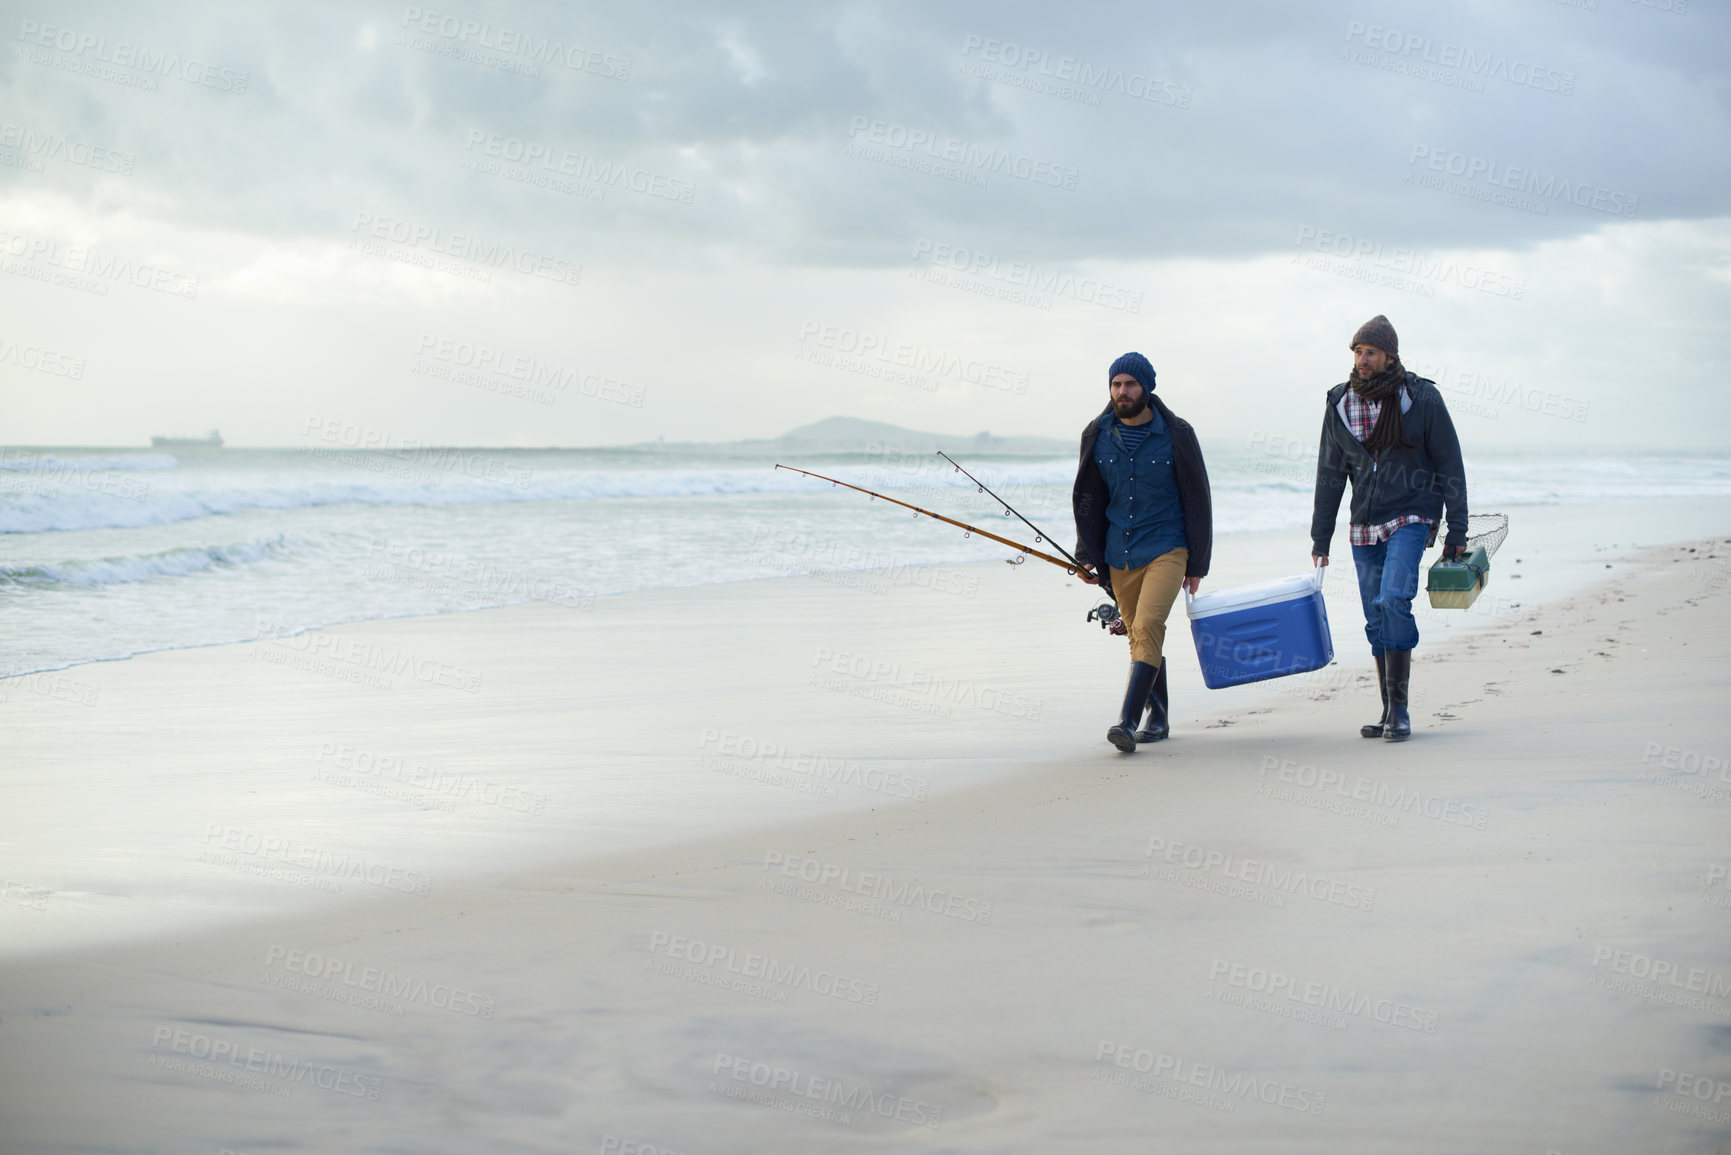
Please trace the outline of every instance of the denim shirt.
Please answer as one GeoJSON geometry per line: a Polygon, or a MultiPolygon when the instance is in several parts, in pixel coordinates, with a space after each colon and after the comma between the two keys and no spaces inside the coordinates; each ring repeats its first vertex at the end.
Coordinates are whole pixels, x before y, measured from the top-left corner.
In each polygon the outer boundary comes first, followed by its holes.
{"type": "Polygon", "coordinates": [[[1106,513],[1108,525],[1104,564],[1119,569],[1136,569],[1167,552],[1187,545],[1174,468],[1171,436],[1159,412],[1153,409],[1148,435],[1133,455],[1126,450],[1113,414],[1101,415],[1101,431],[1094,445],[1094,457],[1110,497],[1106,513]]]}

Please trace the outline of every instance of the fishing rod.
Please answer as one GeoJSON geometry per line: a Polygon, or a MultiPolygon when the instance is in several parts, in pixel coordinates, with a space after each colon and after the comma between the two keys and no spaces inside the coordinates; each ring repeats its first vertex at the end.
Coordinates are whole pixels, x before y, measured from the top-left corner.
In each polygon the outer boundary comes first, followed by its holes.
{"type": "MultiPolygon", "coordinates": [[[[912,510],[916,516],[923,514],[927,516],[1017,549],[1024,555],[1033,556],[1065,569],[1066,573],[1073,575],[1083,568],[1076,560],[1055,543],[1054,547],[1065,553],[1066,561],[1008,539],[956,520],[849,483],[801,469],[776,463],[775,468],[803,474],[849,488],[912,510]]],[[[1113,601],[1104,602],[1088,613],[1087,621],[1100,621],[1101,628],[1120,635],[1124,632],[1119,608],[1113,601]]],[[[1025,556],[1012,560],[1006,559],[1007,564],[1023,564],[1025,556]]],[[[1044,541],[1044,536],[1036,529],[1037,536],[1044,541]]]]}
{"type": "MultiPolygon", "coordinates": [[[[847,487],[910,509],[918,516],[922,514],[1016,549],[1023,555],[1035,557],[1065,569],[1067,573],[1075,574],[1080,568],[1073,559],[1065,561],[1033,548],[956,520],[849,483],[808,471],[776,463],[775,469],[785,469],[847,487]]],[[[1008,561],[1008,564],[1022,564],[1026,557],[1008,561]]]]}
{"type": "MultiPolygon", "coordinates": [[[[943,458],[978,487],[980,491],[986,493],[1004,507],[1004,516],[1014,516],[1036,533],[1036,542],[1047,541],[1046,535],[1000,497],[942,451],[937,451],[937,455],[943,458]]],[[[1076,559],[1054,540],[1049,543],[1061,553],[1076,570],[1084,568],[1076,559]]]]}
{"type": "MultiPolygon", "coordinates": [[[[993,491],[956,462],[946,453],[940,450],[936,452],[978,487],[980,491],[989,495],[1004,507],[1004,516],[1015,516],[1036,533],[1036,542],[1047,541],[1046,535],[993,491]]],[[[1118,632],[1123,628],[1117,625],[1121,616],[1114,592],[1102,587],[1109,600],[1100,604],[1088,613],[1087,622],[1099,621],[1103,629],[1118,632]]],[[[1077,571],[1085,568],[1068,552],[1053,539],[1050,544],[1057,548],[1077,571]]]]}

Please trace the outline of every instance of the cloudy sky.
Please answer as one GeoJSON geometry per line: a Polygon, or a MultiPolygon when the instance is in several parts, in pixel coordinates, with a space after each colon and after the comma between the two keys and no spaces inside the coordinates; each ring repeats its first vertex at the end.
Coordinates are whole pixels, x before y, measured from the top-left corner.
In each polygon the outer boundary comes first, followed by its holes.
{"type": "Polygon", "coordinates": [[[232,445],[302,445],[311,421],[341,421],[389,438],[475,445],[590,445],[763,436],[838,414],[940,431],[1071,435],[1103,401],[1106,364],[1130,347],[1152,358],[1164,398],[1214,444],[1314,430],[1323,389],[1345,376],[1350,333],[1375,312],[1392,318],[1408,365],[1443,383],[1469,445],[1723,447],[1731,433],[1731,168],[1726,9],[1696,0],[1480,0],[1451,4],[481,4],[0,4],[0,252],[0,443],[118,445],[217,427],[232,445]]]}

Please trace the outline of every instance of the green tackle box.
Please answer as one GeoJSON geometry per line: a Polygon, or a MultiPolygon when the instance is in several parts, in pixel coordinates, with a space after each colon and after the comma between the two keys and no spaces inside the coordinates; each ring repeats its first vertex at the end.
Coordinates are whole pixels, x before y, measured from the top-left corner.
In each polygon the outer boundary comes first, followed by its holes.
{"type": "Polygon", "coordinates": [[[1469,608],[1489,581],[1489,559],[1483,546],[1473,549],[1461,558],[1452,560],[1439,560],[1428,569],[1427,588],[1432,608],[1469,608]]]}

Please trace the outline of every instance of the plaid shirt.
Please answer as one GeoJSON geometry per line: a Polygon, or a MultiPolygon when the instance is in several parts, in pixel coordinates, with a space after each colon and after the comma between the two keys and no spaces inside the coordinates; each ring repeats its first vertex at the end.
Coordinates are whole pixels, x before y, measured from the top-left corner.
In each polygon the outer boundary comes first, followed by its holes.
{"type": "MultiPolygon", "coordinates": [[[[1426,548],[1435,543],[1437,528],[1435,520],[1415,515],[1406,515],[1378,525],[1349,524],[1349,543],[1356,546],[1368,546],[1384,542],[1399,528],[1413,524],[1425,524],[1431,528],[1426,548]]],[[[1361,443],[1368,438],[1380,414],[1382,403],[1365,400],[1349,387],[1344,396],[1344,410],[1349,429],[1361,443]]]]}

